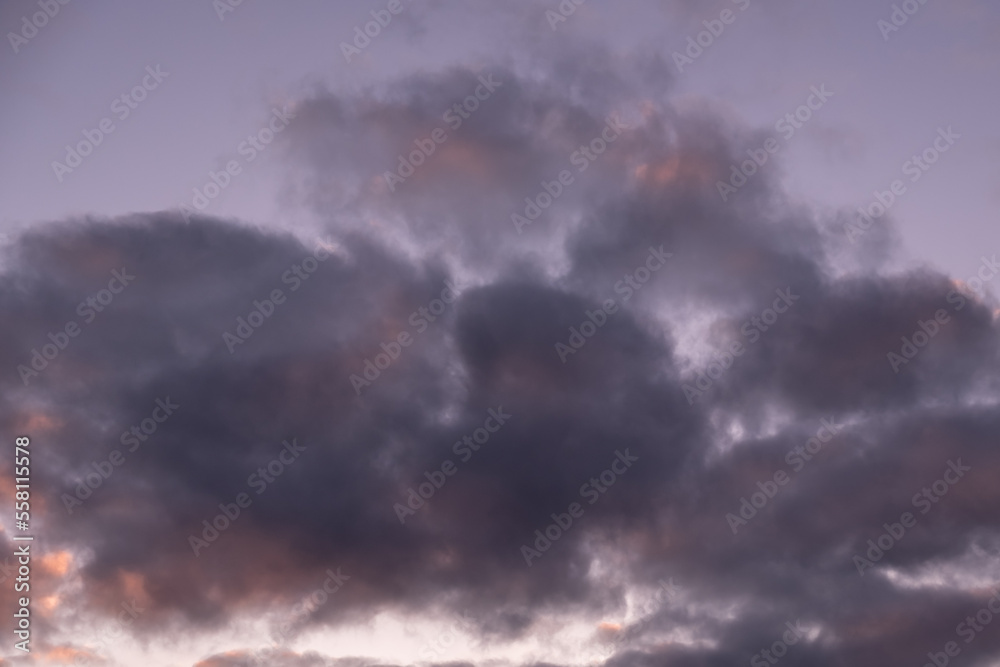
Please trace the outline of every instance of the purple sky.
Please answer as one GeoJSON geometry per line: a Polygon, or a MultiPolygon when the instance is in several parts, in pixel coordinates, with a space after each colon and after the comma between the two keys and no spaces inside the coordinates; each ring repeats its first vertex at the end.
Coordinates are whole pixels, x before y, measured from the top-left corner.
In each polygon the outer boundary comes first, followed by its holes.
{"type": "MultiPolygon", "coordinates": [[[[998,330],[996,212],[1000,203],[1000,130],[996,124],[1000,7],[985,0],[808,3],[774,0],[355,1],[37,2],[11,0],[0,5],[0,147],[1,430],[38,442],[32,505],[38,531],[32,656],[15,650],[6,621],[0,665],[142,665],[166,667],[445,665],[508,666],[923,665],[952,641],[969,667],[1000,666],[1000,634],[980,617],[998,586],[998,330]],[[387,24],[348,61],[342,48],[376,13],[387,24]],[[87,479],[117,452],[125,460],[88,495],[87,479]],[[202,522],[236,508],[216,541],[202,522]],[[881,199],[889,211],[866,223],[856,211],[881,199]],[[865,556],[884,532],[892,538],[884,557],[865,556]]],[[[3,613],[17,604],[10,582],[3,582],[3,613]]]]}
{"type": "MultiPolygon", "coordinates": [[[[887,188],[906,159],[925,148],[940,125],[953,125],[964,141],[893,208],[908,256],[954,272],[968,271],[986,246],[1000,194],[1000,133],[995,124],[996,87],[990,84],[997,60],[997,6],[980,1],[929,2],[886,42],[876,22],[890,17],[892,4],[851,1],[812,7],[790,2],[750,3],[745,13],[740,2],[587,2],[553,33],[545,19],[546,2],[464,3],[406,1],[404,11],[361,57],[347,64],[338,47],[378,4],[298,2],[292,6],[248,0],[220,20],[210,2],[69,4],[15,54],[9,42],[0,69],[4,97],[2,135],[5,159],[0,174],[1,228],[14,230],[78,214],[114,215],[176,207],[258,126],[272,102],[295,98],[320,85],[332,90],[354,90],[415,72],[508,59],[525,60],[591,41],[619,54],[647,51],[668,58],[729,6],[739,17],[697,61],[651,94],[706,98],[746,128],[767,128],[802,103],[810,85],[825,83],[837,95],[799,136],[788,142],[774,173],[785,180],[793,197],[826,213],[870,201],[874,190],[887,188]],[[113,100],[138,83],[149,64],[159,64],[171,75],[76,172],[58,182],[50,163],[64,157],[66,146],[106,115],[113,100]]],[[[271,156],[212,205],[212,212],[270,224],[279,216],[296,227],[296,212],[280,199],[280,162],[271,156]]],[[[16,28],[35,6],[34,2],[4,2],[0,15],[5,31],[16,28]]]]}

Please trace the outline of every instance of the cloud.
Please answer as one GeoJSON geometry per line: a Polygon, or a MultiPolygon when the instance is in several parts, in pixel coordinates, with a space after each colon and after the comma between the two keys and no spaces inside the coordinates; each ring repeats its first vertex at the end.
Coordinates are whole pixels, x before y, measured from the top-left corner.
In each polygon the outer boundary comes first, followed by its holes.
{"type": "MultiPolygon", "coordinates": [[[[953,638],[955,624],[989,597],[975,571],[997,546],[995,471],[997,327],[991,306],[930,269],[893,274],[875,260],[844,264],[851,249],[839,227],[802,211],[764,170],[727,203],[714,185],[754,139],[706,105],[681,109],[647,93],[655,62],[626,77],[594,55],[525,71],[515,64],[415,75],[383,89],[349,94],[322,92],[300,103],[285,145],[294,202],[307,204],[324,220],[327,256],[319,261],[316,242],[216,219],[160,212],[109,220],[79,219],[30,231],[8,250],[0,283],[0,345],[4,428],[33,424],[46,434],[34,464],[40,493],[50,500],[41,512],[52,547],[75,555],[67,606],[110,614],[132,598],[145,608],[133,628],[143,638],[219,631],[241,615],[291,608],[338,567],[350,578],[329,602],[304,615],[303,627],[336,629],[389,611],[404,617],[469,615],[485,651],[524,639],[558,614],[591,613],[624,620],[628,592],[674,576],[686,593],[659,608],[607,665],[731,665],[772,646],[793,623],[804,627],[785,664],[868,665],[914,661],[953,638]],[[892,522],[957,458],[972,468],[863,578],[852,560],[892,522]],[[844,425],[836,438],[735,536],[726,518],[778,470],[791,470],[785,453],[812,437],[824,418],[844,425]],[[385,187],[384,172],[444,121],[444,111],[474,92],[487,73],[503,83],[395,192],[385,187]],[[521,550],[575,501],[586,513],[529,567],[521,550]],[[575,181],[520,235],[510,219],[565,169],[575,181]],[[71,320],[82,329],[26,387],[17,369],[71,320]],[[457,470],[404,525],[394,508],[450,458],[457,470]],[[886,358],[943,308],[950,319],[897,373],[886,358]],[[474,456],[462,461],[453,445],[479,428],[491,407],[512,416],[474,456]],[[117,448],[126,460],[70,515],[63,502],[117,448]],[[166,396],[180,407],[132,452],[123,435],[166,396]],[[244,492],[252,502],[196,556],[189,541],[244,492]],[[618,308],[564,363],[556,348],[610,299],[618,308]],[[88,323],[77,305],[104,288],[116,269],[136,278],[88,323]],[[630,126],[581,172],[571,156],[598,138],[615,113],[630,126]],[[350,381],[405,331],[412,338],[360,393],[350,381]],[[594,487],[621,449],[639,459],[591,504],[582,487],[594,487]],[[693,402],[688,389],[734,341],[745,347],[693,402]],[[305,449],[257,492],[268,466],[292,438],[305,449]],[[672,257],[639,286],[621,289],[661,245],[672,257]],[[795,292],[797,301],[766,327],[760,327],[780,290],[795,292]],[[420,312],[441,296],[448,280],[464,287],[434,318],[420,312]],[[263,314],[246,337],[236,327],[256,310],[263,314]],[[935,583],[959,561],[955,584],[935,583]],[[902,574],[926,583],[903,587],[902,574]]],[[[336,660],[288,653],[274,664],[327,665],[336,660]]],[[[199,662],[201,667],[241,664],[241,648],[199,662]]],[[[996,644],[985,634],[962,653],[984,657],[996,644]]]]}

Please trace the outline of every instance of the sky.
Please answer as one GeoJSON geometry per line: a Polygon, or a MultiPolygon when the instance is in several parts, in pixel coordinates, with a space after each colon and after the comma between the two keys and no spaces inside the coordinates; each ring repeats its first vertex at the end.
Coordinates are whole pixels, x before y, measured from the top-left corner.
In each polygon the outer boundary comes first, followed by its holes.
{"type": "Polygon", "coordinates": [[[0,426],[12,454],[0,460],[0,494],[12,509],[0,519],[0,666],[297,667],[528,667],[1000,665],[1000,526],[998,518],[1000,359],[996,211],[1000,202],[1000,132],[995,124],[1000,7],[985,0],[811,3],[749,0],[473,0],[80,2],[7,0],[0,5],[0,426]],[[16,591],[20,528],[15,523],[16,438],[30,439],[31,591],[16,591]],[[18,648],[13,615],[30,593],[30,653],[18,648]]]}

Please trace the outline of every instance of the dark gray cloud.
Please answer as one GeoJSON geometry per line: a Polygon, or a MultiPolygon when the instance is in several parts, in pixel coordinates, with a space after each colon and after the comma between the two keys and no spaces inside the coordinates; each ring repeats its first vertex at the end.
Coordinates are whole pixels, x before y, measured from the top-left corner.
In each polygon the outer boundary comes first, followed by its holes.
{"type": "MultiPolygon", "coordinates": [[[[719,665],[748,661],[798,621],[806,634],[781,660],[784,665],[914,664],[955,637],[955,625],[984,605],[989,592],[965,585],[907,586],[881,573],[941,572],[956,562],[965,577],[997,552],[996,469],[997,324],[993,308],[930,269],[889,274],[874,253],[850,266],[842,259],[853,250],[839,226],[806,215],[764,170],[726,203],[715,183],[758,137],[730,125],[709,106],[676,108],[651,83],[662,65],[639,59],[635,76],[617,77],[625,62],[601,67],[613,55],[593,52],[536,70],[510,64],[414,76],[388,88],[347,95],[322,92],[300,103],[286,140],[292,198],[322,216],[331,252],[305,280],[290,272],[316,253],[316,244],[228,221],[163,212],[111,220],[77,219],[31,231],[9,250],[0,284],[3,426],[10,432],[51,419],[36,465],[52,547],[89,551],[76,604],[110,612],[140,584],[148,604],[136,630],[145,637],[222,628],[238,614],[292,605],[338,566],[351,580],[301,625],[333,627],[381,612],[469,614],[485,647],[526,636],[550,613],[587,609],[621,614],[625,585],[650,586],[671,575],[683,586],[681,598],[657,609],[640,633],[608,659],[608,666],[719,665]],[[503,84],[393,193],[382,174],[444,121],[443,113],[492,74],[503,84]],[[166,396],[180,406],[71,516],[60,501],[166,396]],[[862,577],[851,559],[908,510],[918,523],[862,577]],[[566,168],[577,180],[519,235],[509,217],[566,168]],[[195,557],[188,537],[245,491],[253,501],[220,537],[195,557]],[[72,319],[82,330],[26,387],[16,369],[72,319]],[[528,567],[520,549],[576,501],[584,516],[528,567]],[[402,525],[394,508],[449,458],[458,470],[402,525]],[[285,299],[232,353],[222,337],[277,288],[285,299]],[[790,478],[734,535],[727,517],[780,469],[790,478]],[[959,459],[972,469],[923,515],[911,499],[959,459]],[[616,112],[630,127],[581,173],[571,155],[597,137],[616,112]],[[896,373],[887,358],[943,308],[950,320],[896,373]],[[105,287],[116,269],[136,278],[85,326],[76,304],[105,287]],[[610,298],[618,307],[564,364],[555,348],[610,298]],[[293,439],[306,449],[257,495],[248,479],[293,439]],[[581,490],[626,450],[639,459],[591,506],[581,490]],[[359,393],[350,380],[404,331],[413,341],[359,393]],[[692,401],[690,390],[711,367],[698,346],[721,353],[737,341],[745,350],[692,401]],[[483,425],[490,408],[512,416],[465,460],[453,444],[483,425]],[[618,285],[661,246],[673,256],[627,300],[618,285]],[[799,471],[786,455],[815,436],[824,419],[843,426],[799,471]],[[752,324],[790,289],[797,299],[765,329],[752,324]],[[594,558],[613,554],[620,583],[594,573],[594,558]],[[448,282],[459,284],[457,299],[429,317],[448,282]]],[[[996,634],[984,633],[961,651],[969,665],[997,650],[996,634]]],[[[288,656],[270,664],[341,664],[321,656],[288,656]]],[[[242,664],[237,653],[205,660],[202,667],[242,664]]]]}

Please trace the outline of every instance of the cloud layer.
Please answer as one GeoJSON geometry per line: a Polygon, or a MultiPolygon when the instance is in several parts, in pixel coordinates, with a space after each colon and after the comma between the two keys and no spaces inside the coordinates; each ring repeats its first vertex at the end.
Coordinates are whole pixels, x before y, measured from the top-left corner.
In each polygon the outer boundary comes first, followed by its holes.
{"type": "MultiPolygon", "coordinates": [[[[744,664],[797,628],[780,660],[790,666],[918,664],[953,640],[970,666],[998,649],[989,627],[966,645],[955,626],[988,604],[997,549],[997,319],[992,304],[968,285],[927,269],[890,274],[891,220],[851,244],[843,230],[848,214],[819,220],[780,190],[776,173],[763,169],[726,202],[716,186],[760,139],[703,103],[668,102],[670,78],[663,62],[593,53],[531,68],[510,64],[412,76],[389,87],[344,94],[321,92],[300,102],[282,144],[289,174],[288,197],[324,221],[320,242],[212,218],[161,211],[113,220],[78,219],[41,227],[8,248],[0,283],[3,426],[45,442],[35,462],[49,549],[73,554],[73,568],[42,585],[60,594],[64,607],[117,615],[124,600],[144,607],[130,631],[149,639],[224,631],[240,618],[289,609],[339,569],[349,577],[327,604],[267,617],[290,640],[304,630],[333,629],[390,612],[401,617],[469,618],[482,655],[542,631],[553,618],[598,617],[618,622],[610,666],[744,664]],[[633,595],[672,577],[682,592],[650,610],[636,633],[633,595]],[[81,330],[35,376],[18,371],[72,320],[81,330]],[[864,554],[907,511],[916,521],[878,560],[864,554]],[[446,134],[401,183],[386,177],[438,130],[446,134]],[[125,460],[84,499],[77,490],[116,450],[125,460]],[[583,513],[547,547],[538,537],[575,503],[583,513]],[[214,540],[206,526],[243,494],[250,500],[214,540]],[[135,276],[119,293],[109,287],[115,270],[135,276]],[[499,83],[485,100],[475,94],[488,76],[499,83]],[[457,104],[468,114],[456,128],[446,113],[457,104]],[[162,422],[157,399],[177,405],[162,422]]],[[[281,647],[268,664],[339,665],[344,655],[299,655],[281,647]]],[[[234,646],[198,666],[241,665],[252,647],[234,646]]]]}

